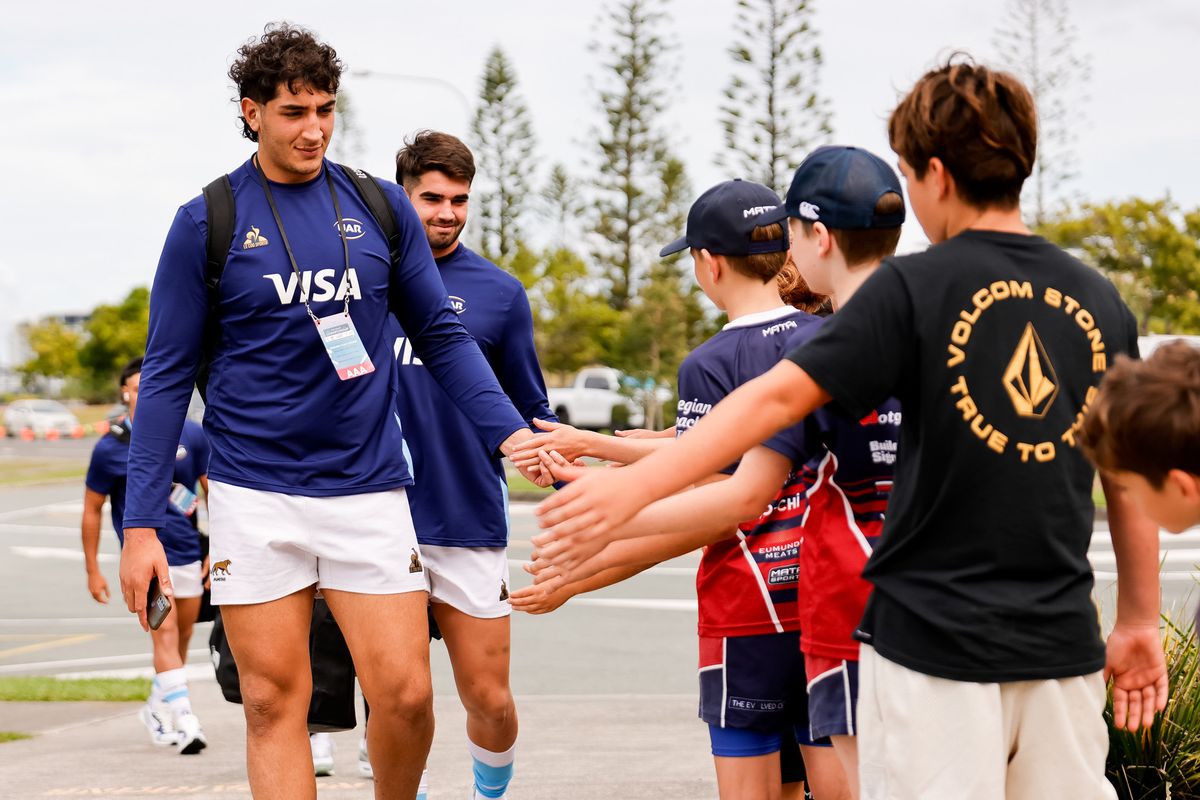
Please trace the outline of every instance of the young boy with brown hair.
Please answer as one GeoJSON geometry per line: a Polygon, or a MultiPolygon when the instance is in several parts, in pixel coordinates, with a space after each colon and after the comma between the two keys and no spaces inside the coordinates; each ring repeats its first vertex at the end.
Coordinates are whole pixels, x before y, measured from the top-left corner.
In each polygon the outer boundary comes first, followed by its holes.
{"type": "Polygon", "coordinates": [[[1200,350],[1183,340],[1162,345],[1145,361],[1121,358],[1109,369],[1094,399],[1083,426],[1085,452],[1114,485],[1125,491],[1133,502],[1144,514],[1169,532],[1178,533],[1200,523],[1200,350]]]}
{"type": "Polygon", "coordinates": [[[1087,557],[1094,511],[1090,495],[1094,473],[1078,446],[1083,413],[1113,354],[1136,353],[1136,324],[1113,287],[1102,276],[1028,230],[1020,218],[1019,192],[1034,163],[1037,132],[1033,99],[1016,78],[958,58],[922,77],[893,113],[888,128],[914,211],[933,246],[923,253],[888,259],[819,333],[769,372],[732,393],[680,442],[625,469],[590,473],[541,505],[541,523],[558,538],[578,543],[594,538],[830,401],[857,415],[894,396],[904,408],[896,480],[883,533],[863,574],[875,587],[856,635],[860,642],[859,756],[863,798],[1114,798],[1106,778],[1105,675],[1114,677],[1114,723],[1147,726],[1166,701],[1166,674],[1158,626],[1157,530],[1118,493],[1109,495],[1110,523],[1119,572],[1118,616],[1105,650],[1091,593],[1094,578],[1087,557]]]}

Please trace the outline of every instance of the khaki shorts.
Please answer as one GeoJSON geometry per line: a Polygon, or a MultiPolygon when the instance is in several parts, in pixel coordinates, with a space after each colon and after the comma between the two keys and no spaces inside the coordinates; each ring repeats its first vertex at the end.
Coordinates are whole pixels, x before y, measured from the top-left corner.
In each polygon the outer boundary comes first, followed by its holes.
{"type": "Polygon", "coordinates": [[[1101,673],[1055,680],[1036,680],[1005,683],[975,683],[931,677],[886,660],[864,643],[860,651],[858,718],[858,750],[862,800],[1116,800],[1115,791],[1104,776],[1109,734],[1102,715],[1107,695],[1101,673]]]}
{"type": "Polygon", "coordinates": [[[308,586],[366,594],[394,594],[426,590],[426,577],[404,489],[331,497],[310,497],[255,490],[210,480],[209,495],[210,567],[213,604],[254,604],[278,599],[308,586]]]}

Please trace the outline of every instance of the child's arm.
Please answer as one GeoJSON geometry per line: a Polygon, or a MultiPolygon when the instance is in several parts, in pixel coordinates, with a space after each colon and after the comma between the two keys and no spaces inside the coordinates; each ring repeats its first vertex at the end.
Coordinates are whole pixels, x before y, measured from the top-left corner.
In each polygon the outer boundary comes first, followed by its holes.
{"type": "Polygon", "coordinates": [[[784,360],[763,375],[741,386],[718,404],[686,436],[637,464],[617,470],[599,470],[582,478],[538,505],[539,523],[558,539],[578,536],[581,541],[593,539],[630,520],[640,509],[737,460],[742,453],[780,430],[799,421],[830,400],[829,394],[793,362],[784,360]]]}
{"type": "MultiPolygon", "coordinates": [[[[677,494],[649,505],[624,524],[589,540],[556,537],[552,531],[532,537],[537,549],[539,571],[552,562],[567,580],[578,579],[576,568],[594,558],[605,559],[605,566],[634,563],[651,559],[656,563],[691,551],[728,537],[739,523],[759,517],[784,484],[792,465],[787,457],[765,446],[757,446],[744,456],[733,476],[677,494]]],[[[542,465],[553,473],[562,467],[560,462],[543,458],[542,465]]]]}
{"type": "MultiPolygon", "coordinates": [[[[540,582],[515,590],[510,597],[513,609],[532,614],[540,614],[552,612],[576,595],[606,587],[636,575],[654,565],[650,563],[644,563],[612,568],[600,568],[588,577],[572,581],[565,580],[540,582]]],[[[581,575],[590,571],[591,560],[580,567],[581,575]]]]}
{"type": "Polygon", "coordinates": [[[569,425],[534,419],[534,425],[546,432],[531,439],[514,450],[509,459],[519,467],[536,467],[539,462],[539,454],[554,450],[570,461],[586,456],[624,464],[632,463],[670,444],[674,438],[666,437],[617,437],[579,429],[569,425]]]}
{"type": "Polygon", "coordinates": [[[1164,710],[1168,695],[1168,681],[1159,625],[1160,609],[1158,526],[1140,512],[1124,492],[1102,476],[1101,480],[1107,501],[1109,526],[1117,562],[1118,582],[1117,620],[1107,642],[1105,677],[1113,680],[1113,719],[1115,727],[1133,730],[1151,725],[1156,712],[1164,710]]]}

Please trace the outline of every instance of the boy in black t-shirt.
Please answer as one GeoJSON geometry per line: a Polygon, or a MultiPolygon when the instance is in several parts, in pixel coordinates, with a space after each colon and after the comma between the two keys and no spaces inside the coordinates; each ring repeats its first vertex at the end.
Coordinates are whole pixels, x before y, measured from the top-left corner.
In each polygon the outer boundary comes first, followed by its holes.
{"type": "Polygon", "coordinates": [[[1094,578],[1086,555],[1092,528],[1092,470],[1079,448],[1082,421],[1112,357],[1137,351],[1135,320],[1106,279],[1024,227],[1018,195],[1035,159],[1036,123],[1033,99],[1015,77],[959,60],[925,75],[890,117],[889,131],[916,215],[934,246],[922,253],[887,260],[821,332],[768,373],[729,395],[680,443],[625,469],[587,475],[540,506],[541,524],[561,540],[587,541],[622,523],[647,503],[677,490],[832,399],[851,414],[862,414],[894,395],[904,408],[896,480],[881,539],[863,574],[875,587],[859,631],[861,650],[859,716],[860,775],[863,798],[1114,798],[1105,776],[1104,675],[1114,677],[1114,715],[1117,726],[1149,725],[1166,700],[1166,674],[1158,627],[1157,530],[1119,493],[1109,494],[1109,513],[1119,577],[1118,618],[1105,650],[1090,593],[1094,578]]]}

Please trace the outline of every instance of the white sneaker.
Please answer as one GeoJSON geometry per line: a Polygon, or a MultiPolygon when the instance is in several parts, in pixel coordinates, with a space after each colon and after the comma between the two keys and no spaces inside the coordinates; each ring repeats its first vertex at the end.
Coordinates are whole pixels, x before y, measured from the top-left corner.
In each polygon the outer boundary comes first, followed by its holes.
{"type": "Polygon", "coordinates": [[[363,777],[374,780],[373,768],[368,757],[367,742],[365,736],[360,741],[358,763],[359,774],[363,777]]]}
{"type": "Polygon", "coordinates": [[[317,777],[334,775],[334,755],[335,745],[329,733],[314,733],[309,736],[314,772],[317,777]]]}
{"type": "Polygon", "coordinates": [[[139,711],[139,717],[149,732],[152,743],[161,747],[178,745],[179,737],[170,720],[170,715],[164,706],[159,705],[153,706],[148,702],[139,711]]]}
{"type": "Polygon", "coordinates": [[[207,746],[207,742],[200,725],[198,718],[192,713],[188,712],[177,715],[174,720],[181,755],[188,755],[197,754],[207,746]]]}

